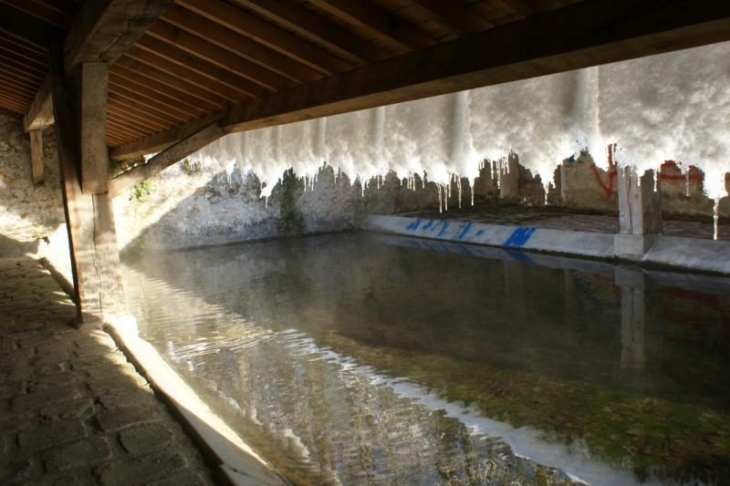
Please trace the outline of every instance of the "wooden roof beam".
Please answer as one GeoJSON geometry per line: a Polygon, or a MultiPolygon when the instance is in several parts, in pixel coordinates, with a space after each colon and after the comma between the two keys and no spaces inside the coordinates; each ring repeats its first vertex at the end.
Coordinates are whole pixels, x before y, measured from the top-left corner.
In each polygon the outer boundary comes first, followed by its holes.
{"type": "Polygon", "coordinates": [[[115,197],[138,183],[161,172],[161,171],[225,135],[225,131],[220,127],[219,122],[214,122],[160,152],[145,163],[121,174],[111,180],[109,193],[110,197],[115,197]]]}
{"type": "Polygon", "coordinates": [[[232,130],[248,130],[374,107],[480,87],[493,85],[713,43],[730,40],[730,3],[725,0],[709,0],[699,3],[693,0],[646,0],[638,4],[633,0],[586,0],[586,1],[429,48],[405,54],[393,59],[276,93],[267,97],[235,105],[223,127],[232,130]]]}
{"type": "Polygon", "coordinates": [[[40,89],[36,94],[30,108],[24,117],[24,128],[26,132],[33,130],[42,130],[52,125],[54,121],[53,106],[51,97],[52,89],[52,82],[51,77],[49,74],[43,82],[40,89]]]}
{"type": "Polygon", "coordinates": [[[346,71],[352,68],[351,64],[322,50],[297,36],[283,30],[276,26],[221,0],[177,0],[177,4],[237,33],[248,37],[324,74],[330,74],[346,71]]]}
{"type": "Polygon", "coordinates": [[[97,0],[85,2],[83,7],[78,13],[64,43],[64,65],[66,72],[71,72],[79,62],[115,62],[142,36],[147,29],[167,8],[175,0],[147,0],[143,2],[136,0],[97,0]]]}
{"type": "Polygon", "coordinates": [[[310,3],[353,25],[368,31],[372,35],[402,51],[417,49],[435,45],[436,41],[408,23],[382,11],[370,3],[359,0],[309,0],[310,3]]]}
{"type": "Polygon", "coordinates": [[[189,137],[209,125],[219,122],[225,117],[225,110],[220,110],[190,122],[186,124],[175,127],[164,132],[149,136],[143,139],[132,142],[112,148],[110,155],[111,159],[122,160],[134,159],[147,154],[158,152],[183,139],[189,137]]]}
{"type": "Polygon", "coordinates": [[[320,43],[345,58],[358,64],[365,62],[376,62],[389,58],[389,54],[373,44],[359,37],[336,23],[321,17],[305,7],[292,2],[280,2],[268,0],[235,0],[236,3],[249,8],[263,16],[289,29],[293,30],[312,41],[320,43]]]}
{"type": "Polygon", "coordinates": [[[474,33],[494,27],[494,24],[479,16],[471,12],[460,3],[455,1],[445,2],[442,0],[413,0],[414,3],[442,19],[450,25],[465,33],[474,33]]]}

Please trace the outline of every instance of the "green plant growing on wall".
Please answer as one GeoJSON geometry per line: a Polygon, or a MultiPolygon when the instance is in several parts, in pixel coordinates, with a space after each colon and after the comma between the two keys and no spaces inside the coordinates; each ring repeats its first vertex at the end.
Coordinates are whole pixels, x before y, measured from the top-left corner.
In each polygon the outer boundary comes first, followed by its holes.
{"type": "Polygon", "coordinates": [[[303,188],[302,182],[294,173],[292,168],[283,173],[280,183],[279,192],[280,211],[279,212],[279,230],[282,235],[287,236],[297,236],[303,233],[304,226],[303,217],[297,206],[297,200],[303,188]]]}
{"type": "Polygon", "coordinates": [[[135,201],[139,203],[143,202],[151,193],[152,185],[150,179],[146,179],[133,186],[129,198],[130,201],[135,201]]]}
{"type": "Polygon", "coordinates": [[[202,170],[200,162],[191,162],[189,158],[185,158],[181,163],[181,170],[186,174],[190,176],[196,174],[200,173],[202,170]]]}

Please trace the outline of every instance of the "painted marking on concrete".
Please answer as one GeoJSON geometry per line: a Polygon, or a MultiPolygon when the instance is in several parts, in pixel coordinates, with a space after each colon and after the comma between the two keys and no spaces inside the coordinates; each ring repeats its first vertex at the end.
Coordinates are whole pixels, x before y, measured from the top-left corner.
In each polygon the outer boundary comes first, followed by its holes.
{"type": "Polygon", "coordinates": [[[462,225],[460,231],[456,234],[455,239],[459,241],[463,240],[471,229],[474,223],[470,222],[466,222],[468,223],[462,225]]]}
{"type": "Polygon", "coordinates": [[[411,222],[407,227],[406,225],[406,229],[410,231],[414,231],[417,230],[421,222],[420,218],[417,218],[411,222]]]}
{"type": "Polygon", "coordinates": [[[443,227],[439,233],[438,233],[437,237],[442,237],[446,235],[448,231],[449,223],[448,221],[443,221],[442,223],[443,227]]]}
{"type": "Polygon", "coordinates": [[[536,228],[530,227],[523,227],[515,230],[510,236],[503,244],[503,246],[508,247],[516,247],[518,248],[524,246],[530,239],[536,230],[536,228]]]}
{"type": "Polygon", "coordinates": [[[522,263],[533,265],[534,264],[533,260],[529,256],[529,255],[523,252],[514,250],[506,250],[506,252],[513,260],[517,262],[522,263]]]}
{"type": "Polygon", "coordinates": [[[431,219],[427,221],[421,229],[423,230],[427,230],[430,228],[434,225],[435,220],[431,219]]]}

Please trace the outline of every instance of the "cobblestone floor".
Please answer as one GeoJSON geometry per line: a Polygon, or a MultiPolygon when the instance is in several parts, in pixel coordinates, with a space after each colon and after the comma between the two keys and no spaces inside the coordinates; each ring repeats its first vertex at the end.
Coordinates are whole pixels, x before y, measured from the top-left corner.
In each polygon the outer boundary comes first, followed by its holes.
{"type": "Polygon", "coordinates": [[[214,483],[195,446],[166,408],[154,395],[146,381],[127,360],[107,333],[100,330],[78,330],[66,324],[76,315],[73,304],[46,269],[30,258],[0,259],[0,485],[124,485],[143,484],[166,485],[209,485],[214,483]]]}
{"type": "MultiPolygon", "coordinates": [[[[467,220],[490,224],[517,225],[576,231],[611,233],[618,233],[619,229],[618,215],[582,214],[568,211],[562,208],[556,208],[497,205],[478,205],[474,207],[454,208],[450,207],[448,211],[439,214],[438,210],[430,210],[401,214],[403,216],[417,216],[438,219],[467,220]]],[[[711,239],[713,234],[713,223],[710,217],[681,220],[667,219],[663,220],[663,233],[667,235],[694,238],[711,239]]],[[[719,226],[719,240],[730,240],[730,222],[721,220],[719,226]]]]}

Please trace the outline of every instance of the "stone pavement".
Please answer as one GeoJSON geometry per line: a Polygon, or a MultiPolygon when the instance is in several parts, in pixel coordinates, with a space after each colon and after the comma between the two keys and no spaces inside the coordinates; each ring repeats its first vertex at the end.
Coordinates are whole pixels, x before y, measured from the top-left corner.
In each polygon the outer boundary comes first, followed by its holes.
{"type": "Polygon", "coordinates": [[[30,258],[0,259],[0,485],[133,485],[138,484],[171,485],[210,485],[214,482],[197,449],[163,404],[157,399],[146,381],[127,360],[108,334],[98,329],[76,329],[67,324],[76,316],[73,304],[46,269],[30,258]]]}

